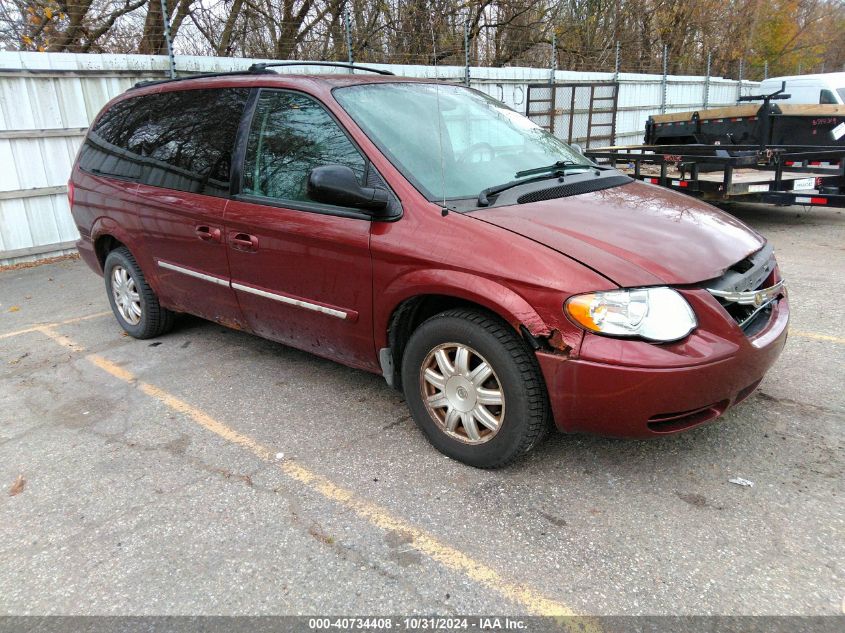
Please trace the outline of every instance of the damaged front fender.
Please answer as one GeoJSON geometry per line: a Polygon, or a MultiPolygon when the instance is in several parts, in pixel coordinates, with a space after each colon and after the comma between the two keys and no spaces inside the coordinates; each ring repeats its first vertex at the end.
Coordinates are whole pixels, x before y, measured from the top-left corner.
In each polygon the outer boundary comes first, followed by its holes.
{"type": "MultiPolygon", "coordinates": [[[[383,291],[382,295],[384,300],[379,302],[375,316],[375,333],[383,338],[389,327],[389,321],[394,309],[408,299],[429,295],[449,296],[475,303],[484,307],[497,314],[510,323],[517,331],[523,327],[535,338],[544,339],[552,335],[552,330],[531,305],[517,293],[493,280],[458,271],[425,269],[414,271],[393,280],[383,291]]],[[[387,347],[386,338],[377,341],[377,347],[387,347]]]]}

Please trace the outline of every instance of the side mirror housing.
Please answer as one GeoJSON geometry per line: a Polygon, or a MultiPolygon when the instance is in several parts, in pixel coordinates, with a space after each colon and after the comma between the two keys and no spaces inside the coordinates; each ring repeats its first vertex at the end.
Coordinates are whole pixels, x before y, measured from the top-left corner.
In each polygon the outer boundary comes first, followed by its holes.
{"type": "Polygon", "coordinates": [[[354,172],[350,167],[338,164],[331,164],[313,168],[309,174],[307,185],[308,194],[314,200],[323,203],[346,207],[350,207],[377,212],[383,212],[388,207],[388,194],[384,189],[369,187],[363,187],[359,184],[354,172]]]}
{"type": "Polygon", "coordinates": [[[574,143],[569,146],[579,154],[584,155],[584,150],[583,148],[580,144],[574,143]]]}

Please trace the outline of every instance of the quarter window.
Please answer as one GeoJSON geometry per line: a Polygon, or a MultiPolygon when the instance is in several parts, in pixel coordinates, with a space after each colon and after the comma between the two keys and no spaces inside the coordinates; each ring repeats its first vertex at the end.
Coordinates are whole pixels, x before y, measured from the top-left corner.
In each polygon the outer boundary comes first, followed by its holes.
{"type": "Polygon", "coordinates": [[[148,185],[224,197],[229,193],[233,145],[249,90],[233,88],[173,91],[127,99],[119,102],[102,115],[87,137],[80,156],[80,166],[88,171],[136,180],[148,185]]]}
{"type": "Polygon", "coordinates": [[[820,94],[820,104],[837,104],[837,100],[831,90],[822,90],[820,94]]]}
{"type": "Polygon", "coordinates": [[[359,183],[364,184],[366,161],[339,126],[323,107],[314,100],[301,94],[279,91],[262,91],[257,104],[248,139],[243,171],[243,193],[291,201],[310,201],[307,190],[308,175],[314,167],[338,163],[350,167],[357,176],[359,183]]]}

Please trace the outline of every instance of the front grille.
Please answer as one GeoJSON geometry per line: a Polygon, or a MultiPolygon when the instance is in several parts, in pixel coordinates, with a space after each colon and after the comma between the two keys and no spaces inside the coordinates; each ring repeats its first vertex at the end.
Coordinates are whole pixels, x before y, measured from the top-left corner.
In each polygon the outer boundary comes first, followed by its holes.
{"type": "Polygon", "coordinates": [[[721,304],[732,318],[743,330],[746,335],[750,337],[762,330],[768,322],[771,312],[771,305],[764,307],[761,309],[752,305],[743,305],[717,298],[721,304]]]}
{"type": "Polygon", "coordinates": [[[521,204],[578,195],[603,190],[634,182],[634,180],[624,175],[620,175],[597,179],[580,181],[530,192],[518,197],[517,202],[521,204]]]}
{"type": "Polygon", "coordinates": [[[722,277],[706,283],[705,286],[748,337],[754,336],[766,327],[771,317],[773,307],[782,294],[781,286],[773,281],[776,264],[773,254],[773,249],[769,244],[762,249],[731,266],[722,277]]]}
{"type": "Polygon", "coordinates": [[[752,337],[762,331],[769,322],[771,317],[773,304],[770,304],[754,313],[751,314],[740,321],[741,327],[747,337],[752,337]]]}

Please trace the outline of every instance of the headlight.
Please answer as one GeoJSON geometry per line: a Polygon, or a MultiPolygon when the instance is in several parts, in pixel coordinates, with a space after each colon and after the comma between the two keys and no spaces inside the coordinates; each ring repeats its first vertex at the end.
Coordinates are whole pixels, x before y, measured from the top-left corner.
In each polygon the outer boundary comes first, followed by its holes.
{"type": "Polygon", "coordinates": [[[675,341],[686,337],[697,325],[696,317],[686,300],[675,290],[664,287],[633,289],[589,293],[573,296],[566,301],[564,308],[569,317],[577,324],[590,331],[613,336],[638,337],[651,341],[666,342],[675,341]]]}

